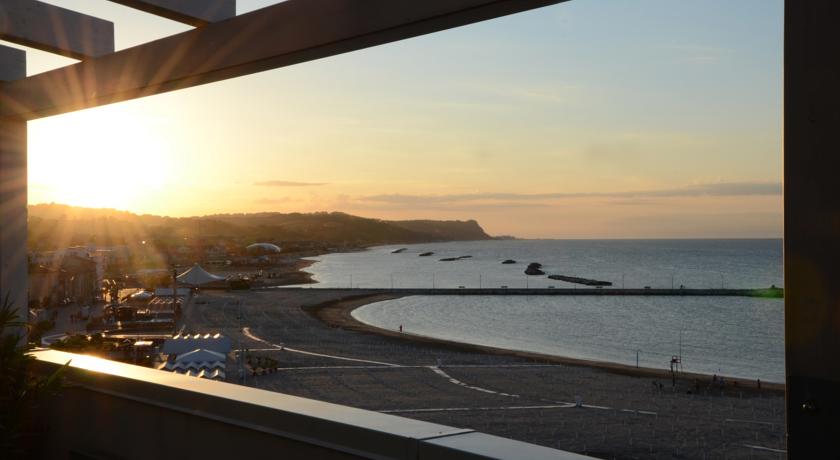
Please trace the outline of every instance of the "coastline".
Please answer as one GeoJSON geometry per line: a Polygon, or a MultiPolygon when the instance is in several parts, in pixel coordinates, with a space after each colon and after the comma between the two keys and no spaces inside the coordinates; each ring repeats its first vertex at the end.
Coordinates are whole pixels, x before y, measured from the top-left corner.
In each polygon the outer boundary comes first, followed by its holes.
{"type": "Polygon", "coordinates": [[[309,258],[322,256],[324,255],[365,251],[376,246],[359,246],[340,251],[315,251],[310,254],[297,254],[288,256],[293,259],[291,269],[281,274],[277,284],[272,284],[272,286],[289,286],[307,284],[318,284],[319,282],[313,278],[314,274],[305,270],[307,268],[316,263],[318,261],[306,259],[309,258]]]}
{"type": "Polygon", "coordinates": [[[253,356],[275,360],[279,366],[272,371],[245,375],[243,382],[231,371],[227,381],[275,392],[469,429],[601,458],[673,458],[675,440],[688,440],[678,447],[682,458],[749,458],[751,445],[785,450],[783,392],[775,390],[713,385],[710,378],[701,380],[698,390],[693,381],[682,378],[672,386],[666,372],[630,369],[599,363],[513,352],[407,335],[363,325],[348,317],[354,308],[375,301],[395,297],[387,292],[374,296],[368,290],[294,289],[204,291],[202,304],[188,304],[182,317],[183,324],[195,332],[219,332],[247,348],[253,356]]]}
{"type": "Polygon", "coordinates": [[[302,278],[304,281],[301,283],[292,283],[282,284],[280,285],[299,284],[314,284],[318,282],[313,279],[314,275],[313,273],[305,271],[305,269],[317,262],[313,260],[308,260],[301,257],[297,257],[294,263],[292,271],[290,272],[290,276],[302,278]]]}
{"type": "MultiPolygon", "coordinates": [[[[376,302],[395,299],[405,296],[397,294],[369,294],[365,293],[306,307],[305,311],[328,326],[368,334],[373,334],[451,350],[476,352],[488,354],[523,358],[538,363],[557,364],[595,369],[614,374],[643,378],[652,378],[667,381],[672,378],[669,370],[632,366],[623,364],[508,349],[448,340],[385,329],[370,325],[357,320],[352,315],[352,311],[365,305],[376,302]]],[[[756,380],[734,377],[723,376],[727,382],[725,390],[733,391],[785,393],[785,383],[763,382],[760,389],[756,388],[756,380]]],[[[712,381],[712,375],[681,371],[676,380],[685,384],[692,384],[696,381],[706,384],[712,381]]]]}
{"type": "MultiPolygon", "coordinates": [[[[302,278],[306,280],[302,282],[292,281],[283,281],[275,286],[287,286],[299,284],[316,284],[320,282],[313,279],[314,274],[304,270],[316,262],[306,258],[335,254],[363,252],[374,248],[387,246],[402,245],[408,246],[413,245],[435,243],[451,243],[458,242],[489,241],[487,240],[456,240],[434,241],[429,241],[407,243],[379,243],[347,247],[342,250],[330,251],[313,251],[310,253],[300,253],[288,256],[294,259],[293,268],[287,274],[292,276],[292,280],[302,278]]],[[[514,240],[517,238],[502,238],[492,237],[488,240],[514,240]]]]}

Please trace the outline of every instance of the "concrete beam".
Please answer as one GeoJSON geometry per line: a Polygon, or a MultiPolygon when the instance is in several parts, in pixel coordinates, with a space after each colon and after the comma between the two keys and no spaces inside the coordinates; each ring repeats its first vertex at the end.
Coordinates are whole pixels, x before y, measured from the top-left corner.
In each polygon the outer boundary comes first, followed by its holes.
{"type": "Polygon", "coordinates": [[[26,52],[23,50],[6,46],[0,45],[0,81],[9,81],[21,79],[26,77],[26,52]]]}
{"type": "Polygon", "coordinates": [[[840,237],[840,195],[837,188],[840,165],[840,61],[834,58],[840,51],[840,37],[835,30],[840,18],[840,2],[834,0],[785,1],[784,74],[784,208],[785,342],[787,393],[788,450],[790,459],[822,458],[829,452],[840,452],[840,360],[834,355],[840,348],[840,237]]]}
{"type": "Polygon", "coordinates": [[[0,303],[4,302],[7,298],[18,311],[22,319],[28,319],[28,278],[27,237],[27,122],[22,120],[0,120],[0,303]]]}
{"type": "Polygon", "coordinates": [[[195,86],[344,53],[558,3],[566,0],[289,0],[253,12],[105,56],[0,85],[0,117],[19,117],[33,119],[195,86]]]}
{"type": "Polygon", "coordinates": [[[166,18],[198,27],[228,19],[236,15],[236,0],[110,0],[110,1],[166,18]]]}
{"type": "MultiPolygon", "coordinates": [[[[27,122],[17,119],[0,119],[0,305],[8,299],[25,320],[28,316],[28,280],[27,237],[27,122]]],[[[26,53],[22,50],[0,45],[0,81],[18,80],[26,77],[26,53]]],[[[25,330],[20,330],[21,337],[25,337],[25,330]]]]}
{"type": "Polygon", "coordinates": [[[73,58],[82,59],[110,54],[114,52],[114,30],[113,23],[35,0],[3,0],[0,4],[0,39],[73,58]]]}

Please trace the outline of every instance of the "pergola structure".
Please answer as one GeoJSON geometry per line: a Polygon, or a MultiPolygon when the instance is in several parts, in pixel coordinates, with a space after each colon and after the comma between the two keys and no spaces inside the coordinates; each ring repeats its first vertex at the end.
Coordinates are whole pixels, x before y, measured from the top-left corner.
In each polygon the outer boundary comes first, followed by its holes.
{"type": "MultiPolygon", "coordinates": [[[[0,46],[0,296],[9,295],[22,309],[26,308],[27,265],[26,246],[26,145],[28,120],[185,88],[334,55],[561,2],[557,0],[290,0],[236,17],[234,0],[111,0],[118,3],[194,26],[191,31],[115,52],[112,23],[34,0],[1,0],[0,5],[0,39],[79,59],[78,63],[27,78],[24,51],[0,46]]],[[[835,0],[787,0],[785,7],[784,134],[786,334],[787,416],[790,458],[835,457],[840,441],[840,361],[834,353],[840,352],[840,195],[838,191],[837,154],[840,150],[840,35],[834,31],[840,19],[840,3],[835,0]]]]}

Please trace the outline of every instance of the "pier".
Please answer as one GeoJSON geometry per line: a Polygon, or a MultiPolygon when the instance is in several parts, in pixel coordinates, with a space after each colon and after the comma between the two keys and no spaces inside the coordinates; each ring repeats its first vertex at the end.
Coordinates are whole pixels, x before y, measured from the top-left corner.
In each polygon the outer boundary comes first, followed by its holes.
{"type": "Polygon", "coordinates": [[[321,288],[313,287],[274,287],[257,289],[283,289],[294,290],[315,289],[326,292],[344,292],[355,295],[394,294],[402,296],[415,295],[433,296],[438,295],[514,295],[518,296],[529,295],[548,295],[583,296],[588,295],[611,296],[725,296],[779,298],[784,298],[784,290],[780,288],[748,289],[735,289],[711,288],[701,289],[683,288],[671,289],[649,288],[465,288],[321,288]]]}

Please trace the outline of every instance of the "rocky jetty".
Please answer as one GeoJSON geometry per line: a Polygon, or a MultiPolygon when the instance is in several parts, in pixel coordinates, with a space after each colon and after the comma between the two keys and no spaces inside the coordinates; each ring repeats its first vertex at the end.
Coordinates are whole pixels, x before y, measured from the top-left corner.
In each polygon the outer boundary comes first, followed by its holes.
{"type": "Polygon", "coordinates": [[[420,254],[419,253],[419,257],[425,257],[430,256],[434,254],[434,252],[425,252],[420,254]]]}
{"type": "Polygon", "coordinates": [[[571,283],[580,284],[590,286],[612,286],[612,282],[589,279],[577,277],[561,275],[549,275],[548,278],[550,279],[563,281],[571,283]]]}
{"type": "Polygon", "coordinates": [[[441,261],[455,261],[469,258],[473,257],[470,255],[467,255],[463,256],[447,258],[443,258],[439,260],[441,261]]]}
{"type": "Polygon", "coordinates": [[[534,262],[528,265],[524,272],[527,275],[532,275],[534,276],[539,275],[543,275],[546,273],[543,271],[539,269],[543,266],[540,263],[534,262]]]}
{"type": "Polygon", "coordinates": [[[516,262],[515,260],[511,259],[507,259],[501,262],[503,264],[515,264],[516,262]]]}

